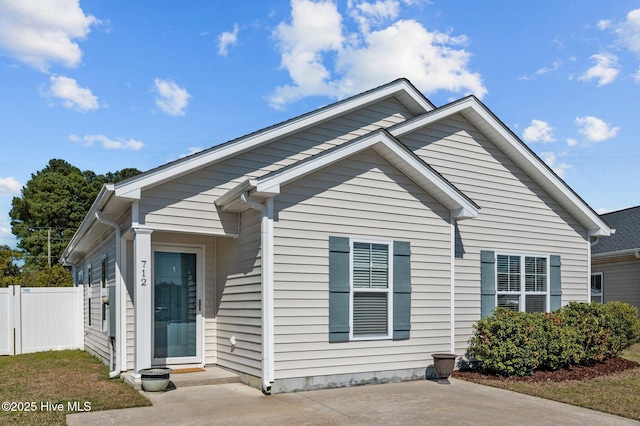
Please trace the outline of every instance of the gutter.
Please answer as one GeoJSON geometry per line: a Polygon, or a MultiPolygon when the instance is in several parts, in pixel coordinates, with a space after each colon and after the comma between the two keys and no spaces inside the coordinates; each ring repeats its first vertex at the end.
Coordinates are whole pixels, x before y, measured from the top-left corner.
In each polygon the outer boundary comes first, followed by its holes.
{"type": "Polygon", "coordinates": [[[262,391],[266,394],[270,394],[275,374],[274,351],[274,286],[273,263],[273,198],[266,199],[266,206],[249,199],[248,191],[244,190],[240,195],[240,200],[251,208],[260,211],[262,215],[261,224],[261,261],[262,307],[262,391]]]}
{"type": "MultiPolygon", "coordinates": [[[[101,210],[96,210],[94,214],[96,219],[102,223],[113,227],[115,231],[115,255],[116,269],[115,274],[116,300],[111,303],[116,303],[117,318],[115,322],[116,326],[115,339],[116,343],[114,348],[113,339],[109,336],[109,343],[111,347],[110,354],[110,359],[115,352],[115,366],[114,370],[109,372],[109,378],[112,379],[119,376],[121,371],[120,358],[119,354],[122,350],[119,338],[122,334],[120,321],[122,305],[120,302],[121,296],[121,276],[120,272],[121,258],[121,249],[120,245],[121,235],[121,230],[119,225],[115,222],[103,217],[101,210]]],[[[110,369],[112,365],[112,362],[110,362],[110,369]]]]}

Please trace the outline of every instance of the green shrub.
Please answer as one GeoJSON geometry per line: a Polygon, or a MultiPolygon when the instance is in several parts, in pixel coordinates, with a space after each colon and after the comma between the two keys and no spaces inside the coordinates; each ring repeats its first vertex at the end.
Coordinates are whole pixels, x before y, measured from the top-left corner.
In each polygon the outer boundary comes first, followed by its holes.
{"type": "Polygon", "coordinates": [[[467,355],[479,361],[482,369],[489,373],[507,376],[514,375],[522,376],[531,374],[535,370],[554,370],[574,365],[591,365],[615,356],[622,350],[640,341],[640,320],[637,309],[627,304],[616,302],[604,304],[590,304],[573,302],[552,313],[533,313],[515,312],[502,308],[496,309],[492,315],[479,321],[474,327],[474,334],[469,342],[467,355]]]}
{"type": "Polygon", "coordinates": [[[492,315],[479,321],[474,327],[475,332],[469,343],[468,355],[481,362],[482,369],[490,373],[509,376],[514,375],[522,376],[531,374],[539,365],[541,358],[539,336],[540,329],[536,323],[538,319],[531,315],[502,308],[497,308],[492,315]]]}
{"type": "Polygon", "coordinates": [[[601,362],[615,355],[614,346],[614,337],[611,322],[602,304],[593,304],[572,302],[555,312],[565,326],[573,328],[576,331],[575,336],[577,340],[576,350],[578,351],[575,356],[576,364],[583,365],[592,365],[597,362],[601,362]]]}
{"type": "Polygon", "coordinates": [[[637,308],[628,304],[620,302],[609,302],[603,305],[611,323],[615,338],[614,350],[617,353],[640,341],[640,321],[637,308]]]}

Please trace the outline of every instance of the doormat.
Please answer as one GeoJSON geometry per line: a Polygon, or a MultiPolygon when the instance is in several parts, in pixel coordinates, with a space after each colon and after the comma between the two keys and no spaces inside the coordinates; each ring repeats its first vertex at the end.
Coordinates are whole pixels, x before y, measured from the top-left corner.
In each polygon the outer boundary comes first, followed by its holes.
{"type": "Polygon", "coordinates": [[[201,368],[185,368],[181,369],[174,369],[171,374],[191,373],[196,372],[205,372],[205,370],[201,368]]]}

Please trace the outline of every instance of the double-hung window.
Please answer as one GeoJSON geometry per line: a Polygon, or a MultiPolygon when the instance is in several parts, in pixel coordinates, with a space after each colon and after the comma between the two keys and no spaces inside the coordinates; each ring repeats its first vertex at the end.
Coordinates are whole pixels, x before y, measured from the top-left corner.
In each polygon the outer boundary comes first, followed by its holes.
{"type": "Polygon", "coordinates": [[[549,310],[549,256],[497,254],[496,261],[496,288],[497,306],[507,308],[515,311],[536,312],[544,312],[549,310]]]}
{"type": "Polygon", "coordinates": [[[591,303],[603,303],[603,275],[602,271],[597,273],[591,273],[591,303]]]}
{"type": "Polygon", "coordinates": [[[386,338],[390,337],[393,300],[392,278],[392,270],[393,246],[388,242],[357,240],[352,240],[351,273],[351,301],[352,311],[351,322],[352,338],[386,338]]]}

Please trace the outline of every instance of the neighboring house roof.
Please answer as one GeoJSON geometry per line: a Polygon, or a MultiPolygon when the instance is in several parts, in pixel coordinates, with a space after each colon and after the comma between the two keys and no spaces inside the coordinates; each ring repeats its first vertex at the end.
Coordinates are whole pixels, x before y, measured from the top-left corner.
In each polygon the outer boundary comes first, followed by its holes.
{"type": "Polygon", "coordinates": [[[592,253],[594,257],[600,257],[615,254],[626,254],[640,250],[640,206],[629,208],[601,215],[602,219],[606,221],[610,226],[616,230],[615,234],[600,240],[592,248],[592,253]]]}

